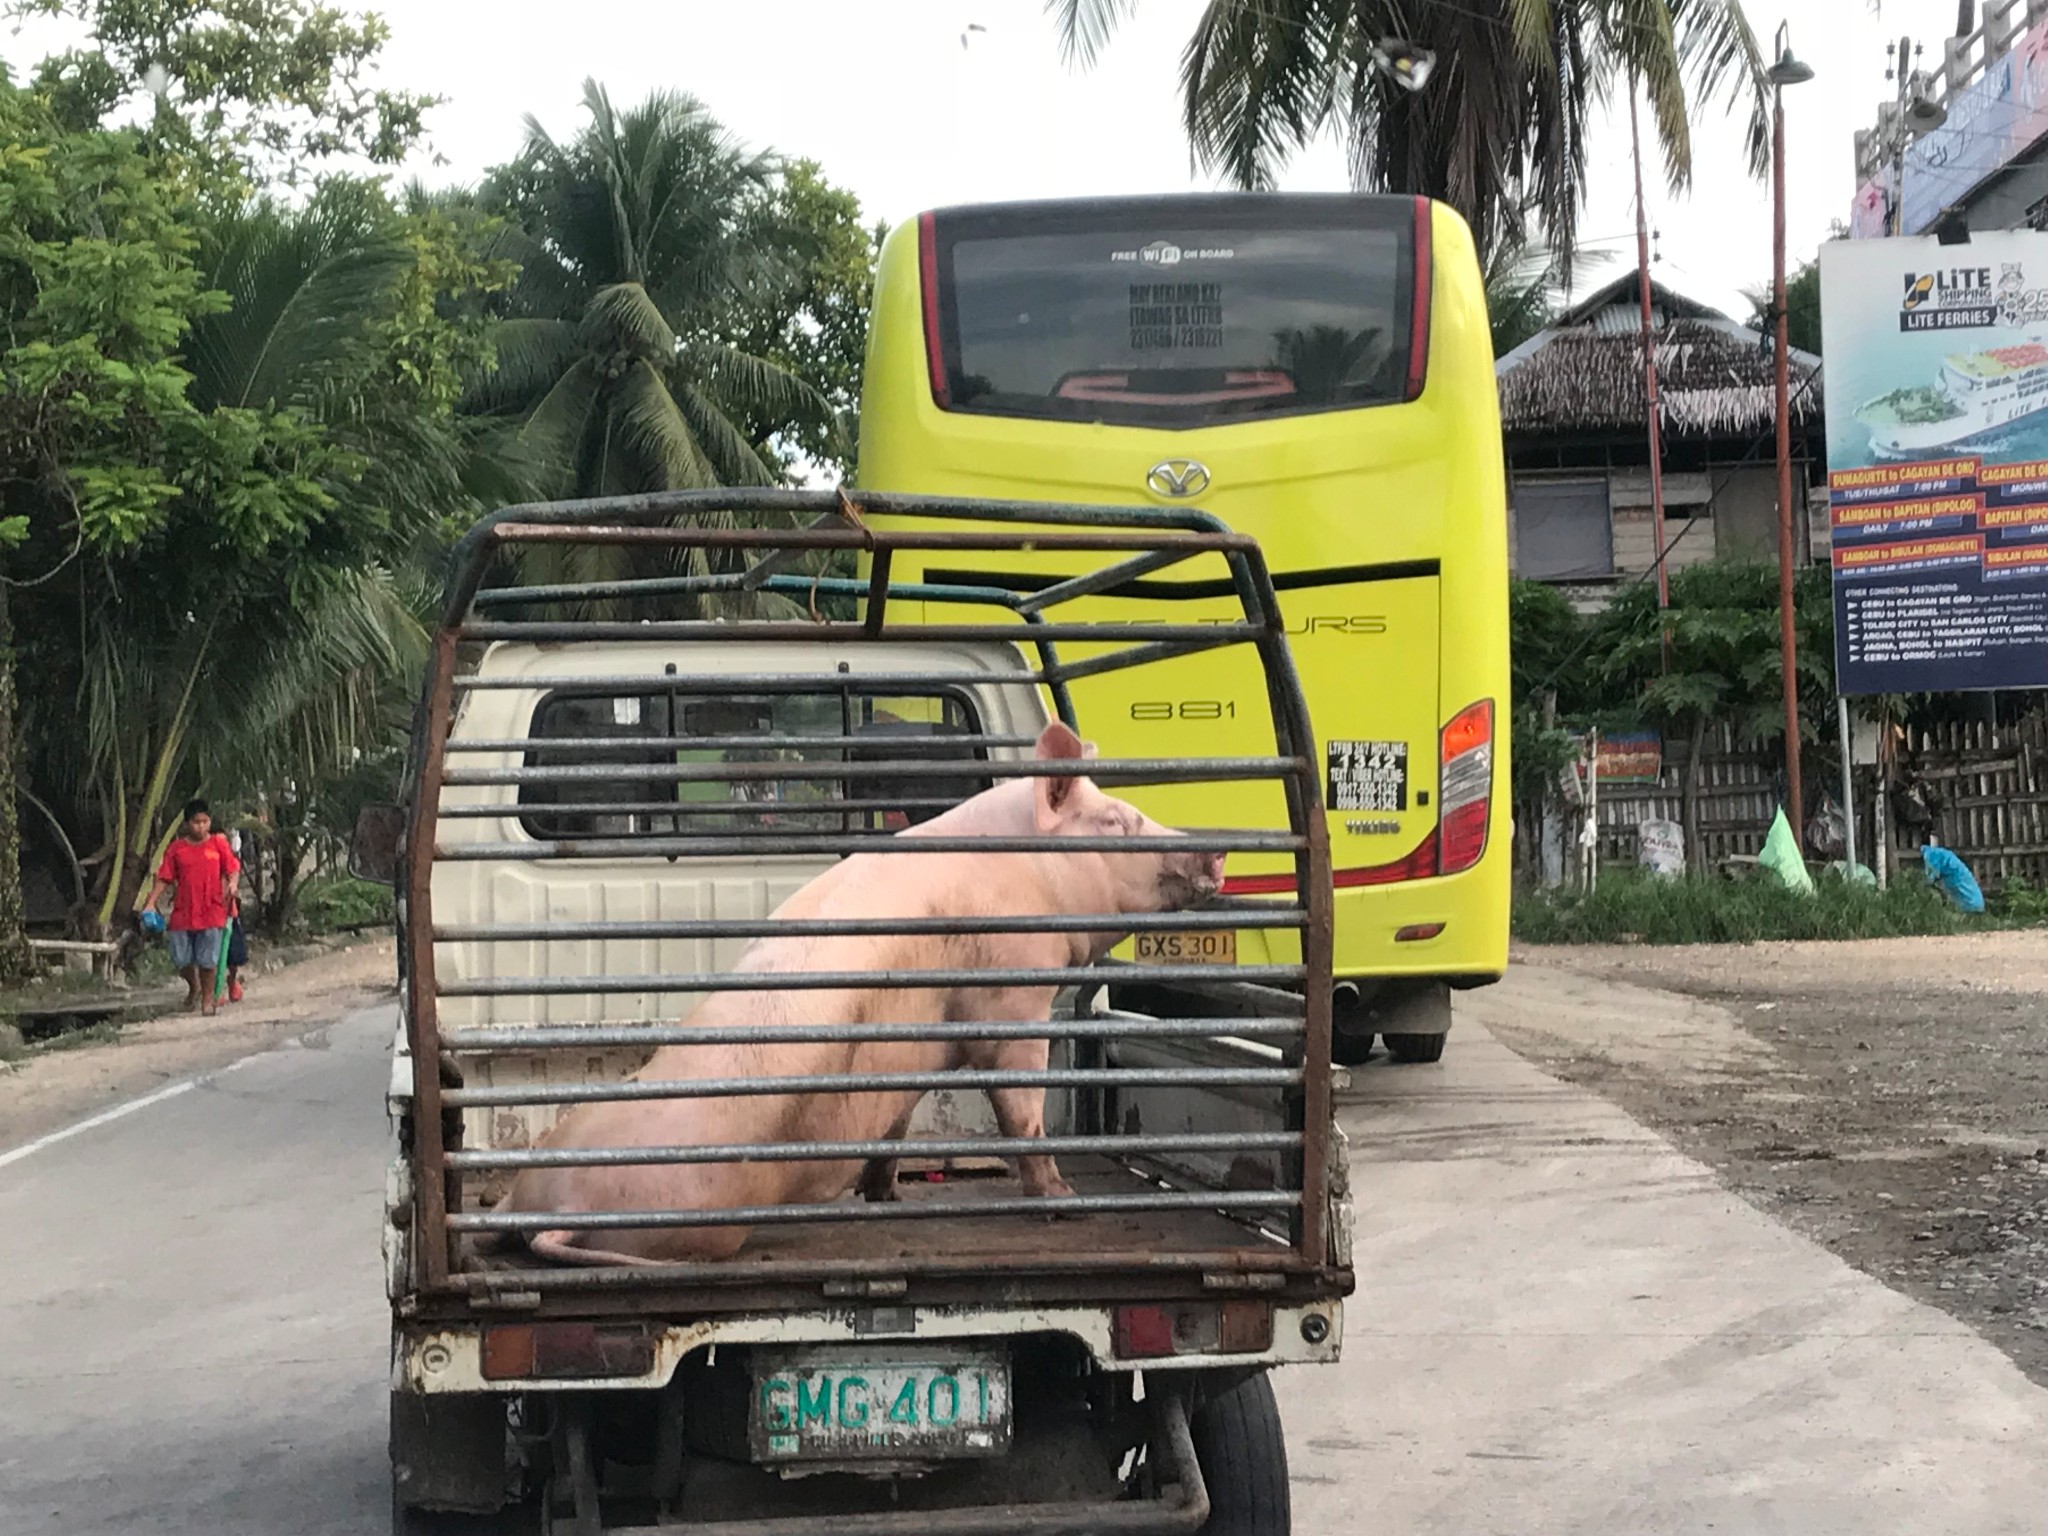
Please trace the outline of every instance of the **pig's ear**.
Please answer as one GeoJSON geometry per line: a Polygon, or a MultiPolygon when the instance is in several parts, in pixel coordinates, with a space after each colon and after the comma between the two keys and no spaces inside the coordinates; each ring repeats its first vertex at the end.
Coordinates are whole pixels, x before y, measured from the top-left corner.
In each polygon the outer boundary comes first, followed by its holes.
{"type": "Polygon", "coordinates": [[[1039,759],[1083,759],[1095,755],[1092,745],[1083,742],[1074,731],[1063,722],[1055,720],[1045,727],[1036,743],[1035,754],[1039,759]]]}
{"type": "MultiPolygon", "coordinates": [[[[1072,797],[1078,780],[1074,776],[1040,777],[1034,780],[1036,822],[1039,832],[1050,833],[1072,797]]],[[[1041,760],[1080,761],[1089,755],[1087,747],[1073,730],[1060,721],[1054,721],[1047,726],[1036,743],[1035,756],[1041,760]]]]}

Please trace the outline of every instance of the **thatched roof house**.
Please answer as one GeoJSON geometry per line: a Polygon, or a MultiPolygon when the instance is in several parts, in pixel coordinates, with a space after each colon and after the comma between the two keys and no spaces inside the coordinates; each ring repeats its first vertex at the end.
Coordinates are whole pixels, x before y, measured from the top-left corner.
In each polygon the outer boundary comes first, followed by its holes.
{"type": "MultiPolygon", "coordinates": [[[[1632,271],[1578,302],[1552,326],[1499,359],[1497,373],[1511,482],[1519,573],[1599,590],[1649,569],[1663,546],[1669,568],[1723,555],[1775,557],[1777,527],[1772,353],[1765,335],[1652,280],[1653,331],[1659,374],[1666,528],[1652,528],[1638,281],[1632,271]]],[[[1797,486],[1810,487],[1821,454],[1820,358],[1795,350],[1790,357],[1797,486]]],[[[1810,511],[1802,507],[1801,532],[1811,541],[1810,511]]]]}

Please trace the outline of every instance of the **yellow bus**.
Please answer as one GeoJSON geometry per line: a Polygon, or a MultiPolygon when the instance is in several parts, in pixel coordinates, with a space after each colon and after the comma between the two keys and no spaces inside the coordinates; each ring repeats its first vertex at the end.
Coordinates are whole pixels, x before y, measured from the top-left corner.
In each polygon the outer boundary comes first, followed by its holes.
{"type": "MultiPolygon", "coordinates": [[[[895,229],[881,253],[861,405],[857,484],[868,491],[1197,508],[1258,539],[1274,576],[1323,753],[1335,886],[1338,1055],[1356,1062],[1380,1035],[1396,1061],[1436,1060],[1443,1050],[1451,990],[1496,981],[1505,969],[1509,896],[1507,533],[1502,447],[1483,282],[1468,228],[1452,210],[1419,197],[1215,194],[985,205],[935,210],[895,229]]],[[[1106,756],[1192,750],[1255,751],[1265,719],[1255,659],[1224,649],[1076,683],[1076,710],[1106,756]]],[[[1177,567],[1082,601],[1089,616],[1191,623],[1233,611],[1215,571],[1177,567]]],[[[1281,812],[1218,784],[1133,792],[1150,815],[1183,825],[1281,825],[1281,812]]],[[[956,557],[916,564],[899,555],[891,579],[1042,589],[1063,573],[1057,559],[1010,557],[999,571],[956,557]]],[[[1285,857],[1232,856],[1227,891],[1256,896],[1292,888],[1285,857]]],[[[1223,948],[1242,962],[1292,960],[1293,935],[1245,930],[1223,948]]]]}

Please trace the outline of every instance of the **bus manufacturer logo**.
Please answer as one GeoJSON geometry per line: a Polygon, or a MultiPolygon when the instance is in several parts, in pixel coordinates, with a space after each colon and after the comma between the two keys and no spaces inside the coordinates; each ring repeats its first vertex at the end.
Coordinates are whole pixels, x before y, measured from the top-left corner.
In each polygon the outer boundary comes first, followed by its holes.
{"type": "Polygon", "coordinates": [[[1169,459],[1153,466],[1146,476],[1146,485],[1154,493],[1163,497],[1181,499],[1198,495],[1209,487],[1211,478],[1206,466],[1197,461],[1186,459],[1169,459]]]}

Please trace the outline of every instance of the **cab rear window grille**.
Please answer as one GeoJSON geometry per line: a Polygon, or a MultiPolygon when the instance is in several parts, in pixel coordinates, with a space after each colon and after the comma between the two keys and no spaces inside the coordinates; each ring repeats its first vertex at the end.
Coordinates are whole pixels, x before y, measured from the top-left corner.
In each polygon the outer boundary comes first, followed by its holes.
{"type": "Polygon", "coordinates": [[[534,839],[662,837],[727,834],[773,826],[820,833],[895,830],[927,820],[989,785],[969,767],[987,755],[980,747],[952,739],[981,734],[972,703],[963,694],[902,691],[867,682],[798,693],[711,695],[660,687],[634,692],[556,690],[537,704],[522,764],[527,767],[605,765],[616,773],[568,782],[528,782],[520,786],[521,827],[534,839]],[[891,759],[962,762],[960,778],[902,780],[738,777],[685,779],[633,773],[639,765],[872,762],[891,759]]]}

